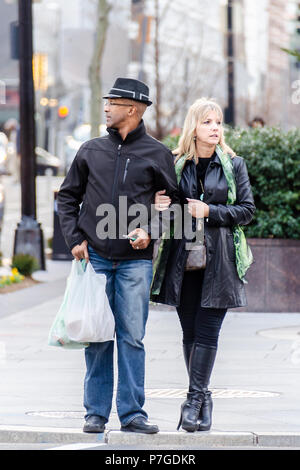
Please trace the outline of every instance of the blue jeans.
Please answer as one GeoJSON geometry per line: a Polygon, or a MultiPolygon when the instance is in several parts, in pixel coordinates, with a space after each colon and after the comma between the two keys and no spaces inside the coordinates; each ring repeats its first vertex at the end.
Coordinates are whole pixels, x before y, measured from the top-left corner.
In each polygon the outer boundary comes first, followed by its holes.
{"type": "MultiPolygon", "coordinates": [[[[96,272],[105,274],[107,280],[106,291],[115,319],[118,356],[118,379],[116,400],[117,410],[120,422],[125,426],[131,422],[135,417],[140,416],[147,418],[147,414],[143,409],[145,399],[144,386],[145,356],[143,341],[148,313],[150,286],[152,278],[152,260],[144,260],[111,261],[100,256],[89,245],[88,249],[91,264],[96,272]]],[[[86,416],[97,415],[104,417],[108,421],[111,410],[113,394],[114,380],[113,362],[114,340],[101,343],[92,343],[85,349],[86,371],[84,386],[84,406],[86,410],[86,416]]]]}

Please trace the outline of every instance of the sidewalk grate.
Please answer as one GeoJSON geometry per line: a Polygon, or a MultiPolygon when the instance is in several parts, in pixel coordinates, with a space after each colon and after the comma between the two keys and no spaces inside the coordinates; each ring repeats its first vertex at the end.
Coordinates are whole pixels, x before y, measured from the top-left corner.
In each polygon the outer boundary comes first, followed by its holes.
{"type": "MultiPolygon", "coordinates": [[[[213,398],[227,398],[225,399],[234,398],[266,398],[279,396],[281,394],[274,392],[259,391],[247,390],[223,389],[211,389],[213,398]]],[[[147,389],[146,392],[146,398],[186,398],[187,389],[147,389]]]]}
{"type": "Polygon", "coordinates": [[[267,398],[276,397],[280,396],[280,393],[276,392],[260,391],[249,390],[221,389],[212,389],[212,394],[213,398],[224,398],[228,399],[233,398],[267,398]]]}
{"type": "Polygon", "coordinates": [[[27,412],[26,415],[47,418],[57,418],[59,419],[64,418],[79,419],[83,419],[86,412],[82,411],[34,411],[32,412],[27,412]]]}
{"type": "MultiPolygon", "coordinates": [[[[274,392],[233,389],[211,389],[213,398],[221,398],[225,399],[238,398],[270,398],[280,396],[280,393],[274,392]]],[[[32,411],[25,414],[32,416],[36,416],[48,418],[64,418],[83,419],[84,415],[84,411],[32,411]]],[[[146,398],[186,398],[187,389],[146,389],[146,398]]]]}

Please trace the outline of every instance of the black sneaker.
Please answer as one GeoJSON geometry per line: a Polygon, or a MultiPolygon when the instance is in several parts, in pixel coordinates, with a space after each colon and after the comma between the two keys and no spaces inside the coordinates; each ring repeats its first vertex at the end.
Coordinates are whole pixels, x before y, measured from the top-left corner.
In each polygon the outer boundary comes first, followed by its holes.
{"type": "Polygon", "coordinates": [[[86,421],[83,428],[83,432],[92,433],[103,433],[105,429],[105,424],[106,420],[102,417],[97,415],[91,415],[86,418],[86,421]]]}
{"type": "Polygon", "coordinates": [[[121,431],[128,432],[132,432],[150,434],[158,433],[159,429],[157,425],[152,424],[147,421],[146,418],[140,416],[135,418],[126,426],[121,425],[121,431]]]}

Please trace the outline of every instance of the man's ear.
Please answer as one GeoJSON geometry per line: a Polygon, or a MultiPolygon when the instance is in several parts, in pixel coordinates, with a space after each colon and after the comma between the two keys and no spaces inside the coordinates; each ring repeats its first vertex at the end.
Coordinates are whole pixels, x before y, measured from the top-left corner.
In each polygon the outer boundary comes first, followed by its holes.
{"type": "Polygon", "coordinates": [[[137,109],[134,105],[130,107],[128,113],[131,117],[137,114],[137,109]]]}

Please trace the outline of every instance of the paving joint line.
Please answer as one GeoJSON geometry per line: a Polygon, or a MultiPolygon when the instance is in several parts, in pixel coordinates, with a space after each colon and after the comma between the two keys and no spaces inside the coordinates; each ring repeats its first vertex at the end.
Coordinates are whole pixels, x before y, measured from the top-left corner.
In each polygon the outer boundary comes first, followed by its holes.
{"type": "Polygon", "coordinates": [[[259,439],[257,434],[256,433],[252,433],[253,435],[253,440],[254,446],[259,446],[259,439]]]}

